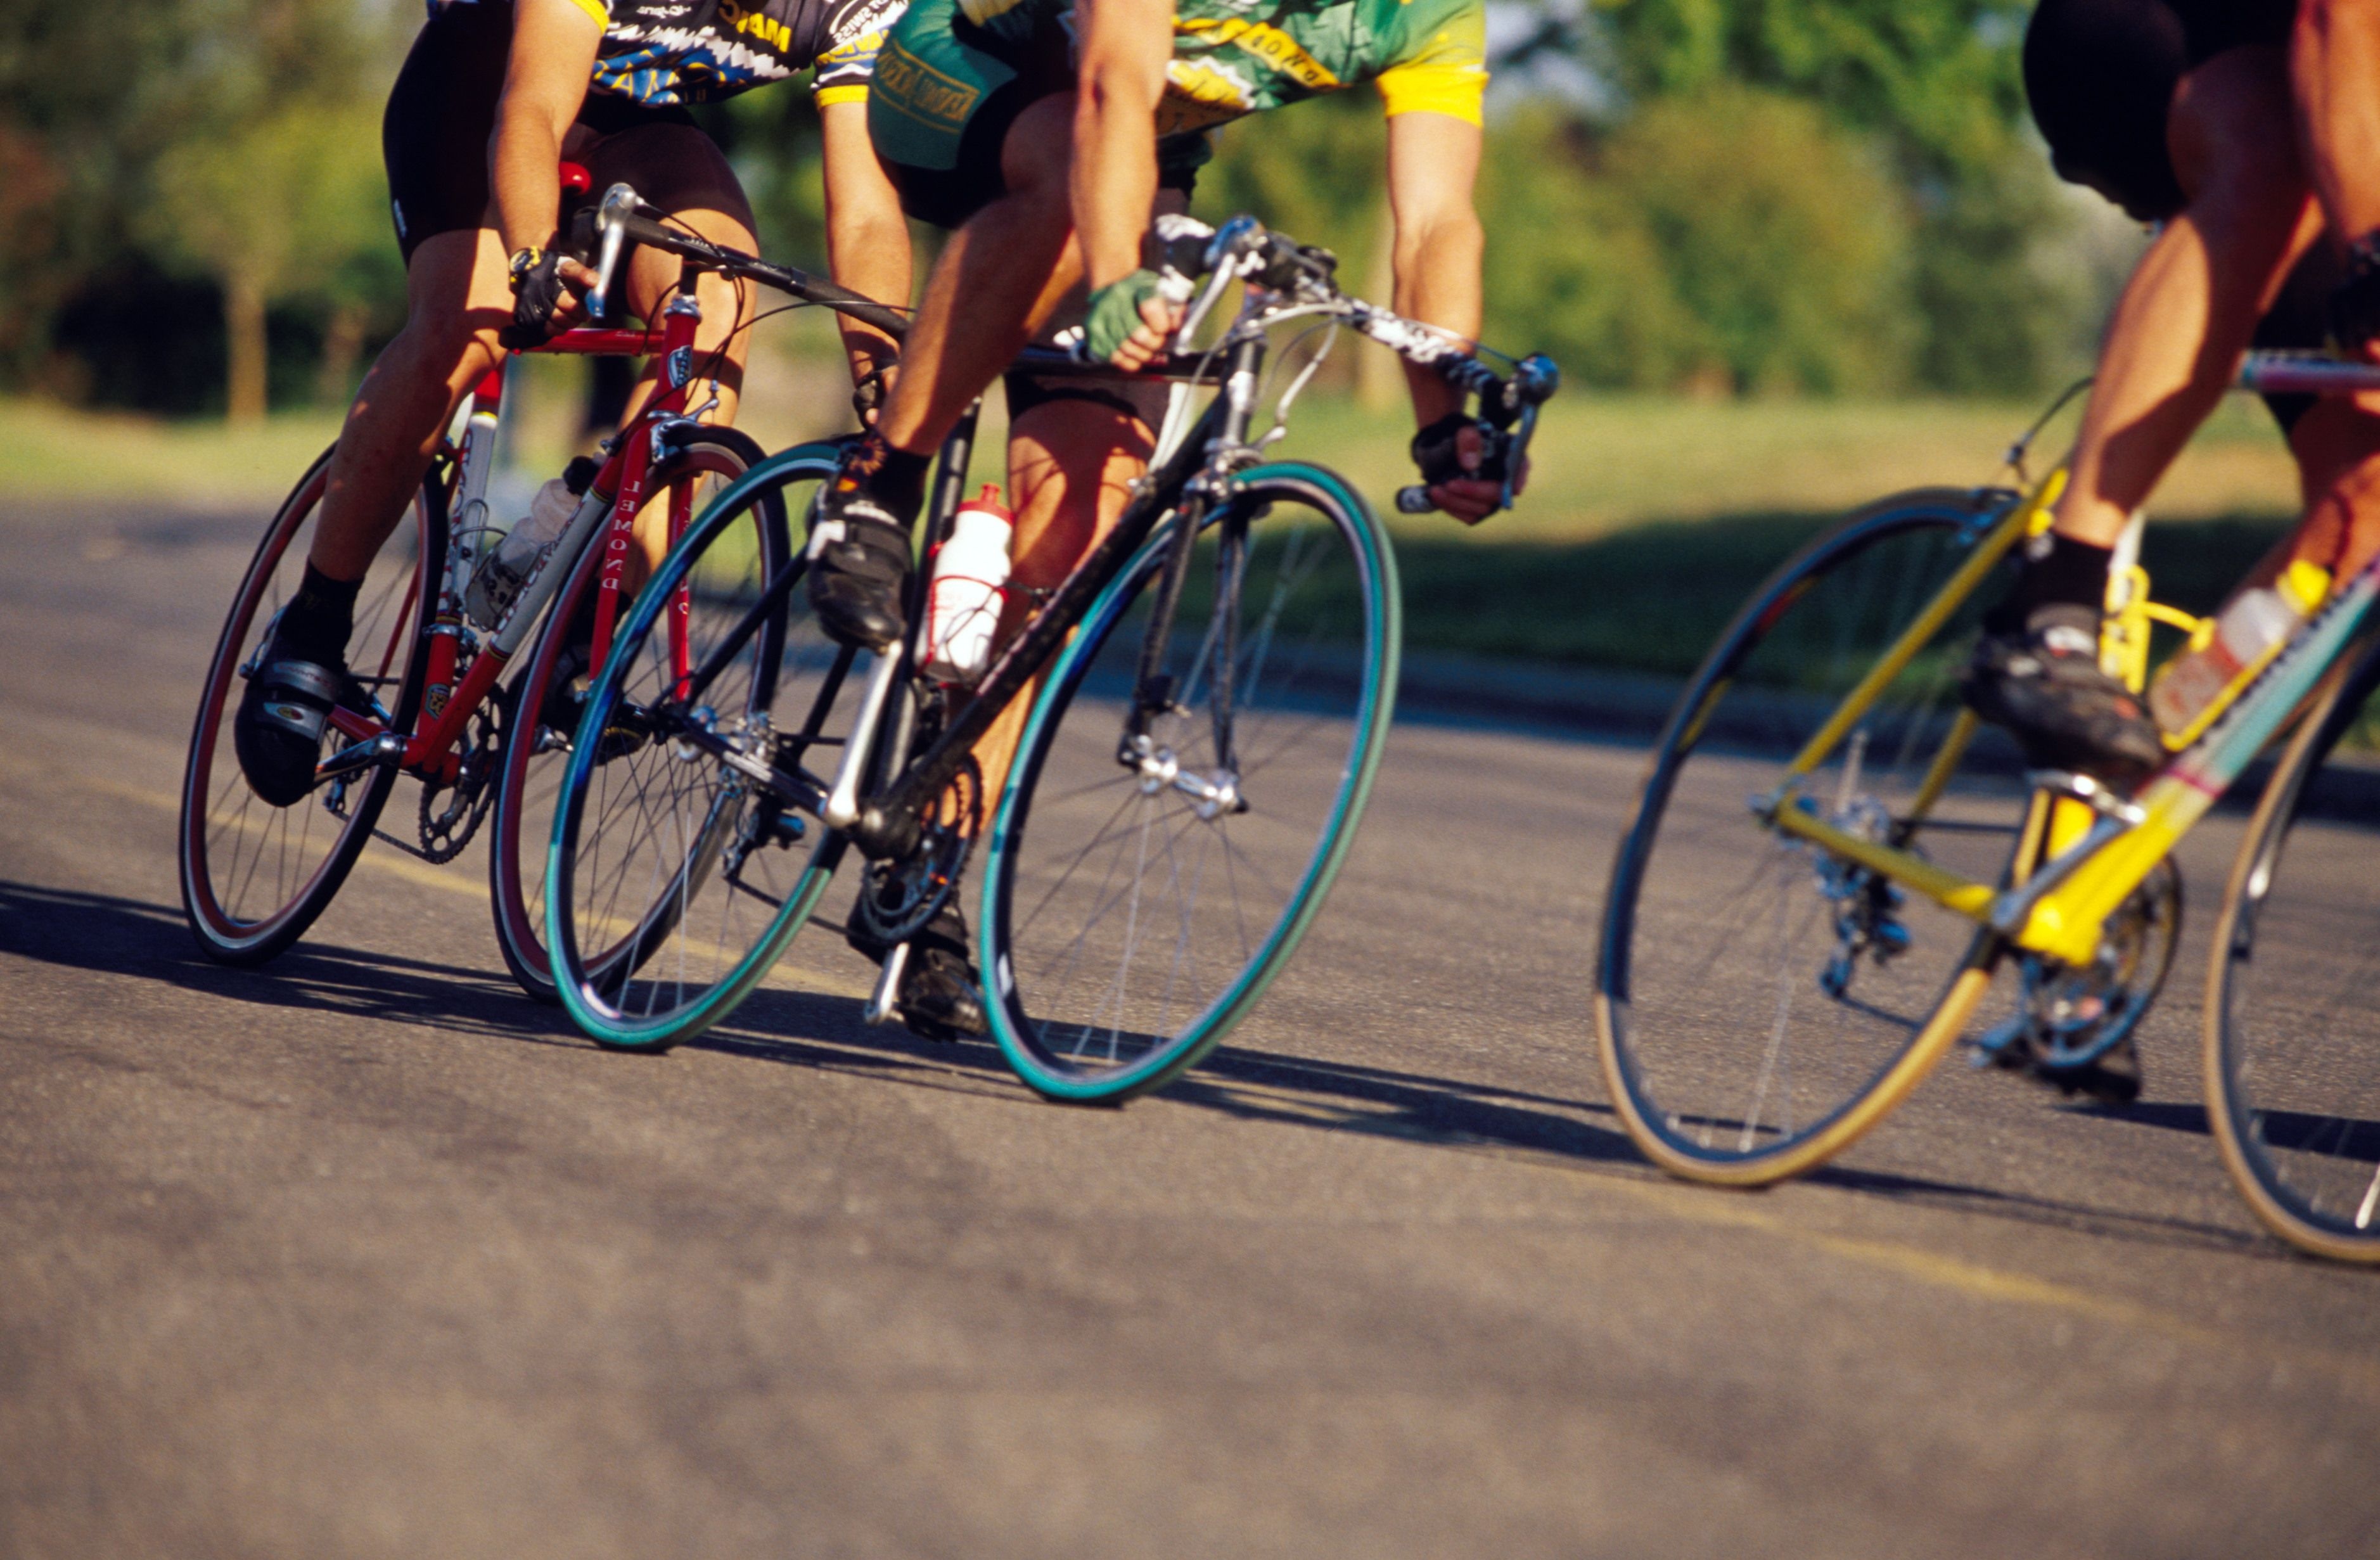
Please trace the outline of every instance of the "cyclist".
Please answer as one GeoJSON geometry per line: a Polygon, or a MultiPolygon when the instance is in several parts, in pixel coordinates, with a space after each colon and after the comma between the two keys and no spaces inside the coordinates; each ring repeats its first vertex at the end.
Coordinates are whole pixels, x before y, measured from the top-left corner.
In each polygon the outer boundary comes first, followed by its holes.
{"type": "MultiPolygon", "coordinates": [[[[288,806],[309,792],[329,708],[358,695],[343,663],[358,587],[376,552],[394,530],[456,405],[510,345],[534,345],[574,316],[592,274],[555,253],[561,159],[586,164],[599,188],[622,179],[706,239],[753,249],[751,210],[725,157],[694,124],[686,105],[722,98],[809,70],[823,127],[830,260],[838,282],[873,296],[905,300],[911,281],[908,238],[892,187],[867,141],[865,92],[875,53],[902,0],[723,0],[696,8],[668,0],[431,0],[431,12],[395,83],[383,123],[383,148],[396,235],[407,264],[408,320],[364,381],[333,456],[322,514],[300,586],[280,616],[236,719],[235,744],[248,783],[271,805],[288,806]]],[[[720,421],[732,420],[741,377],[744,320],[733,284],[707,275],[698,287],[703,346],[720,421]]],[[[674,260],[640,251],[624,277],[628,309],[650,320],[677,282],[674,260]]],[[[844,341],[862,391],[880,386],[893,354],[889,338],[845,319],[844,341]]]]}
{"type": "MultiPolygon", "coordinates": [[[[2341,271],[2298,144],[2289,64],[2291,0],[2042,0],[2030,23],[2022,54],[2028,98],[2061,176],[2096,188],[2137,218],[2164,224],[2119,299],[2053,529],[2028,546],[2010,595],[1989,614],[1963,692],[1977,711],[2011,730],[2034,762],[2131,784],[2163,764],[2165,749],[2141,702],[2098,665],[2098,635],[2113,548],[2126,522],[2228,386],[2245,347],[2319,348],[2341,271]]],[[[2355,527],[2367,462],[2380,450],[2380,422],[2343,398],[2268,396],[2299,465],[2306,517],[2286,550],[2338,574],[2361,565],[2380,532],[2355,527]]]]}
{"type": "MultiPolygon", "coordinates": [[[[870,130],[912,215],[956,231],[935,268],[882,419],[847,458],[811,537],[810,599],[825,627],[850,643],[881,647],[904,630],[902,594],[928,461],[959,417],[1032,337],[1080,306],[1088,357],[1127,369],[1147,365],[1180,318],[1139,258],[1152,213],[1184,209],[1212,126],[1305,98],[1370,82],[1385,101],[1397,309],[1468,337],[1479,326],[1482,233],[1472,205],[1486,73],[1481,0],[917,0],[886,41],[869,103],[870,130]]],[[[1151,406],[1144,396],[1091,382],[1009,378],[1015,600],[1061,581],[1121,511],[1153,447],[1151,406]]],[[[1454,393],[1431,374],[1408,370],[1418,423],[1413,451],[1439,508],[1473,523],[1494,510],[1501,486],[1477,473],[1481,448],[1454,393]]],[[[944,1037],[985,1029],[963,917],[952,906],[917,940],[901,998],[911,1028],[944,1037]]],[[[1022,699],[978,750],[987,792],[995,794],[1027,706],[1022,699]]]]}

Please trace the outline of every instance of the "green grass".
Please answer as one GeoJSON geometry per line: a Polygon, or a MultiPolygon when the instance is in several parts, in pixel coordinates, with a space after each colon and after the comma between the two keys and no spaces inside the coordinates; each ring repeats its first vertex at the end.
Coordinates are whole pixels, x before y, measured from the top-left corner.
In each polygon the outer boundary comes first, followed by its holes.
{"type": "MultiPolygon", "coordinates": [[[[1802,541],[1850,508],[1901,487],[1999,480],[1998,454],[2038,408],[1962,403],[1800,401],[1717,403],[1568,393],[1549,406],[1536,446],[1536,478],[1518,510],[1469,531],[1440,516],[1395,517],[1412,647],[1677,673],[1691,669],[1743,598],[1802,541]]],[[[180,502],[213,507],[271,504],[336,431],[332,413],[284,415],[252,429],[72,413],[33,402],[0,400],[0,478],[10,504],[61,499],[180,502]]],[[[2146,555],[2161,598],[2199,610],[2212,605],[2278,531],[2295,499],[2288,453],[2254,405],[2236,396],[2192,446],[2157,497],[2146,555]]],[[[1292,434],[1274,450],[1342,469],[1382,511],[1412,475],[1404,452],[1409,415],[1368,412],[1350,399],[1316,393],[1296,406],[1292,434]]],[[[2071,414],[2039,444],[2043,459],[2054,458],[2071,427],[2071,414]]],[[[991,466],[1000,419],[988,417],[980,468],[991,466]]]]}
{"type": "MultiPolygon", "coordinates": [[[[1401,538],[1472,535],[1480,542],[1573,541],[1657,521],[1841,512],[1900,488],[2004,480],[2000,454],[2041,410],[2040,405],[1941,402],[1753,401],[1718,403],[1567,393],[1548,406],[1533,448],[1534,477],[1517,509],[1467,534],[1437,516],[1392,518],[1401,538]]],[[[2293,466],[2272,423],[2251,400],[2233,396],[2169,475],[2151,508],[2157,515],[2192,518],[2288,510],[2296,502],[2293,466]]],[[[1415,479],[1404,448],[1412,427],[1409,412],[1370,413],[1347,399],[1314,396],[1295,406],[1291,433],[1278,450],[1341,468],[1384,511],[1397,488],[1415,479]]],[[[2061,454],[2075,420],[2070,410],[2035,443],[2035,469],[2061,454]]]]}
{"type": "MultiPolygon", "coordinates": [[[[1676,675],[1691,672],[1748,596],[1795,550],[1839,517],[1835,512],[1733,515],[1698,522],[1641,525],[1572,544],[1523,541],[1488,545],[1458,538],[1400,538],[1399,556],[1405,594],[1407,647],[1676,675]]],[[[2286,516],[2271,515],[2172,521],[2151,526],[2143,548],[2155,599],[2192,611],[2209,611],[2288,526],[2286,516]]]]}
{"type": "Polygon", "coordinates": [[[212,508],[274,503],[337,433],[338,413],[316,412],[279,415],[251,428],[234,429],[219,422],[171,422],[144,417],[73,412],[33,401],[0,400],[0,487],[10,502],[65,499],[180,502],[212,508]]]}

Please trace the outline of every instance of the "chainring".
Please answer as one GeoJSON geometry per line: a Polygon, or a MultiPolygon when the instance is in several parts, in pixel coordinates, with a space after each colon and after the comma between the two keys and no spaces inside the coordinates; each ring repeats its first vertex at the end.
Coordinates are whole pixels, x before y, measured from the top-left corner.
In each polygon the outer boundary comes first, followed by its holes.
{"type": "Polygon", "coordinates": [[[981,822],[983,787],[979,769],[972,756],[967,758],[933,809],[934,818],[924,829],[917,848],[903,859],[869,862],[849,920],[852,931],[865,938],[889,946],[907,941],[920,932],[952,898],[970,854],[981,822]]]}
{"type": "Polygon", "coordinates": [[[500,771],[504,738],[509,727],[516,689],[484,701],[472,716],[469,738],[454,784],[425,779],[419,802],[419,837],[424,858],[440,865],[455,858],[471,841],[491,808],[496,792],[491,782],[500,771]]]}
{"type": "Polygon", "coordinates": [[[2050,1072],[2082,1069],[2100,1059],[2131,1034],[2155,1000],[2178,949],[2182,906],[2180,875],[2168,858],[2107,919],[2098,955],[2089,966],[2065,965],[2028,955],[2020,962],[2021,989],[2016,1012],[1976,1043],[1984,1059],[2010,1064],[2027,1062],[2050,1072]]]}

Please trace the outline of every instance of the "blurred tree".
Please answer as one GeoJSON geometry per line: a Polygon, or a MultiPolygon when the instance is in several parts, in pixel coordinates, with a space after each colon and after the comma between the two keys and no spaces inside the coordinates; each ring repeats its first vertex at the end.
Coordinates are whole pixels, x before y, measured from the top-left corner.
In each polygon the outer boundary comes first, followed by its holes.
{"type": "Polygon", "coordinates": [[[1624,197],[1592,174],[1595,146],[1587,129],[1547,104],[1528,105],[1494,129],[1483,165],[1480,203],[1488,229],[1486,335],[1513,351],[1550,350],[1577,383],[1612,389],[1671,390],[1718,355],[1675,284],[1671,269],[1650,228],[1624,197]]]}
{"type": "Polygon", "coordinates": [[[1882,158],[1861,141],[1830,128],[1814,105],[1723,83],[1645,106],[1612,138],[1604,161],[1607,209],[1644,224],[1670,286],[1694,324],[1692,345],[1705,370],[1717,368],[1740,391],[1894,390],[1905,380],[1909,339],[1908,225],[1903,198],[1882,158]]]}
{"type": "MultiPolygon", "coordinates": [[[[419,18],[419,7],[397,0],[161,0],[128,9],[40,0],[0,0],[0,214],[9,236],[0,241],[0,371],[22,380],[42,361],[62,310],[92,279],[138,264],[145,254],[191,252],[164,243],[152,204],[164,184],[156,173],[168,153],[183,159],[188,174],[207,147],[223,148],[260,133],[255,127],[298,105],[324,105],[325,154],[350,154],[377,168],[377,134],[358,105],[378,103],[393,69],[394,46],[419,18]]],[[[351,279],[384,309],[390,271],[368,271],[351,279]]],[[[319,285],[312,296],[327,308],[348,284],[319,285]]]]}
{"type": "MultiPolygon", "coordinates": [[[[265,310],[272,301],[303,288],[355,304],[358,285],[370,281],[370,254],[389,248],[381,215],[386,198],[377,158],[376,113],[360,105],[332,106],[299,99],[214,137],[182,141],[167,151],[155,163],[148,225],[159,244],[206,267],[223,288],[228,363],[227,405],[233,421],[259,419],[267,408],[265,310]]],[[[360,327],[348,357],[360,345],[360,327]]]]}
{"type": "Polygon", "coordinates": [[[1693,94],[1724,82],[1741,83],[1814,102],[1844,125],[1886,136],[1897,152],[1936,171],[1994,167],[2025,113],[2017,54],[2030,0],[1602,0],[1593,47],[1631,99],[1644,103],[1693,94]]]}

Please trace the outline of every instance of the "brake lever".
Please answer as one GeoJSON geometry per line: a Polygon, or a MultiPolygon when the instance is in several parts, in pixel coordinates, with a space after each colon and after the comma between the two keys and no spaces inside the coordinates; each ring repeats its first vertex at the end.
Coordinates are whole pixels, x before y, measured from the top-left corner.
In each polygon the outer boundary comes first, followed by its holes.
{"type": "Polygon", "coordinates": [[[625,219],[640,213],[643,203],[630,186],[623,182],[607,188],[596,213],[596,226],[600,238],[600,256],[596,285],[587,301],[589,319],[599,321],[604,320],[607,300],[625,242],[625,219]]]}

